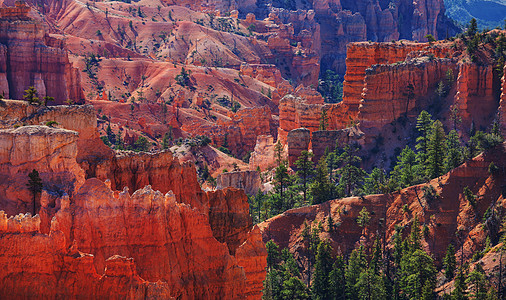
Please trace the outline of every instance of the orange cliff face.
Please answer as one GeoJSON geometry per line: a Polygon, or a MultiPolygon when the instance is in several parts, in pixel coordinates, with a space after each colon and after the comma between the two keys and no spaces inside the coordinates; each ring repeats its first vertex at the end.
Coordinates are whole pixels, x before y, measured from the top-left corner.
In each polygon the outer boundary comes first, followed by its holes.
{"type": "MultiPolygon", "coordinates": [[[[375,43],[367,42],[353,43],[348,46],[347,71],[343,85],[343,101],[337,104],[326,104],[316,101],[307,93],[297,95],[297,91],[284,91],[285,96],[280,101],[279,112],[280,125],[278,131],[280,140],[285,143],[288,132],[301,127],[307,128],[313,133],[319,129],[324,109],[327,116],[327,130],[341,130],[358,124],[359,129],[365,133],[363,142],[367,146],[374,145],[376,138],[385,139],[386,157],[392,157],[398,139],[409,138],[409,133],[395,127],[399,119],[413,120],[423,109],[437,114],[437,118],[444,120],[448,128],[455,126],[451,124],[450,108],[455,106],[462,121],[458,126],[466,135],[472,123],[479,128],[485,128],[490,125],[499,111],[503,110],[503,104],[499,104],[504,78],[499,78],[499,72],[493,71],[493,50],[489,44],[482,45],[477,53],[477,62],[471,62],[464,43],[459,39],[451,42],[443,41],[432,43],[418,43],[403,41],[393,43],[375,43]],[[439,100],[437,87],[442,84],[446,92],[439,100]],[[439,111],[435,112],[434,106],[439,107],[439,111]],[[401,133],[395,134],[397,128],[401,133]]],[[[315,142],[312,138],[313,151],[322,147],[315,142]]]]}
{"type": "Polygon", "coordinates": [[[80,72],[70,64],[67,51],[62,42],[47,35],[42,24],[32,19],[27,16],[28,7],[23,6],[14,8],[0,8],[0,83],[0,93],[4,94],[4,98],[17,99],[23,99],[24,91],[33,85],[38,92],[38,96],[41,100],[44,96],[51,96],[56,101],[48,104],[63,104],[70,99],[76,103],[81,103],[85,100],[80,81],[80,72]]]}
{"type": "MultiPolygon", "coordinates": [[[[5,193],[0,204],[0,209],[8,211],[0,215],[0,260],[5,267],[0,272],[0,295],[23,297],[86,297],[122,297],[142,298],[148,295],[157,298],[173,297],[187,299],[214,297],[232,299],[259,299],[262,287],[262,281],[265,276],[266,252],[258,230],[252,228],[246,196],[243,191],[233,189],[204,193],[197,182],[194,167],[190,163],[180,164],[167,152],[156,154],[119,154],[112,157],[106,151],[103,156],[80,161],[86,172],[77,164],[78,153],[90,153],[80,147],[97,147],[92,143],[79,143],[80,137],[76,131],[36,125],[0,130],[5,144],[1,149],[0,177],[5,179],[17,171],[20,188],[26,190],[21,193],[5,193]],[[36,198],[38,216],[25,215],[10,216],[31,211],[31,194],[26,188],[27,174],[32,168],[39,169],[44,189],[36,198]],[[14,151],[11,139],[19,139],[14,145],[26,145],[25,149],[37,149],[33,153],[14,151]],[[31,245],[20,253],[16,245],[20,243],[31,245]],[[124,187],[132,187],[132,193],[116,191],[124,187]],[[98,176],[106,181],[93,178],[85,181],[85,177],[98,176]],[[46,284],[41,286],[36,283],[44,277],[46,284]],[[23,257],[23,263],[18,263],[18,257],[23,257]],[[35,290],[27,286],[40,286],[35,290]],[[151,186],[161,190],[156,192],[151,186]]],[[[57,109],[50,109],[50,116],[67,115],[75,108],[62,106],[57,109]]],[[[94,119],[94,113],[86,114],[86,108],[81,119],[77,118],[73,128],[79,130],[79,124],[87,124],[85,116],[94,119]]],[[[17,119],[4,111],[4,120],[17,119]]],[[[18,117],[24,111],[14,110],[10,112],[18,117]]]]}

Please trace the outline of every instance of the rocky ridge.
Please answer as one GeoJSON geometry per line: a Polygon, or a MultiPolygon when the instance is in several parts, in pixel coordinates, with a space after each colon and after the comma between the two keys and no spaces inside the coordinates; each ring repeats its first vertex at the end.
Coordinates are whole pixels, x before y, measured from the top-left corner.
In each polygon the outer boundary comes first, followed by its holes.
{"type": "MultiPolygon", "coordinates": [[[[156,154],[118,154],[111,158],[106,152],[101,159],[81,161],[81,165],[89,169],[85,172],[77,162],[80,146],[94,147],[94,144],[79,143],[79,133],[70,130],[37,125],[10,129],[2,129],[3,138],[1,175],[5,178],[13,178],[10,173],[17,171],[18,185],[26,184],[27,172],[37,168],[40,172],[43,185],[42,193],[37,196],[36,216],[16,214],[33,211],[31,206],[18,204],[32,198],[29,192],[6,193],[0,204],[3,211],[0,223],[0,258],[6,267],[0,274],[2,285],[1,294],[23,297],[120,297],[143,298],[147,295],[154,297],[177,297],[185,299],[208,297],[258,299],[262,284],[255,281],[265,276],[265,251],[258,231],[252,228],[246,196],[243,191],[231,189],[206,193],[201,190],[196,178],[194,167],[189,163],[181,164],[168,152],[156,154]],[[8,145],[13,138],[24,140],[28,152],[13,151],[8,145]],[[46,284],[38,289],[26,289],[25,286],[37,286],[39,278],[46,278],[46,284]],[[32,245],[21,253],[15,245],[20,243],[32,245]],[[74,183],[69,190],[58,188],[57,179],[65,186],[74,183]],[[106,181],[92,178],[85,181],[85,177],[98,176],[106,181]],[[151,185],[160,189],[164,193],[152,189],[151,185]],[[132,187],[133,194],[128,193],[128,187],[132,187]],[[45,168],[52,168],[46,176],[45,168]],[[41,274],[35,277],[30,274],[41,274]]],[[[59,119],[75,110],[75,107],[60,107],[50,110],[51,117],[61,114],[59,119]]],[[[94,113],[81,108],[82,118],[76,118],[75,129],[87,119],[94,120],[94,113]]],[[[15,118],[4,110],[7,120],[15,118]]]]}

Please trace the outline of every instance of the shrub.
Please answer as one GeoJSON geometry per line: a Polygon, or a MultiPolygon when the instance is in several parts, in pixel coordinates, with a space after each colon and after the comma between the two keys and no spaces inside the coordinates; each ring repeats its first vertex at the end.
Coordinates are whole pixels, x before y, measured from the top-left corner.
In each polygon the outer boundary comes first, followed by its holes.
{"type": "Polygon", "coordinates": [[[58,125],[59,123],[55,121],[48,121],[44,124],[49,127],[54,127],[58,125]]]}

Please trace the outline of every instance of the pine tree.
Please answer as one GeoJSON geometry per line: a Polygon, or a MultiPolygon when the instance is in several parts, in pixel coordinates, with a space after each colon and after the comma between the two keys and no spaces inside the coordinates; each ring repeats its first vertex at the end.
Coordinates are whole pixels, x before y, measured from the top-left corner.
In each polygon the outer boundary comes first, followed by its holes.
{"type": "Polygon", "coordinates": [[[485,300],[487,297],[487,281],[485,273],[481,264],[476,264],[475,268],[468,276],[466,280],[466,284],[470,287],[471,294],[470,295],[472,300],[485,300]]]}
{"type": "Polygon", "coordinates": [[[437,271],[432,258],[424,251],[420,249],[418,249],[411,253],[405,253],[401,261],[401,270],[400,287],[402,292],[410,299],[422,299],[423,290],[428,289],[432,290],[435,288],[437,271]]]}
{"type": "Polygon", "coordinates": [[[319,126],[319,130],[327,130],[328,120],[327,112],[326,109],[323,109],[321,113],[319,126]]]}
{"type": "Polygon", "coordinates": [[[47,106],[48,102],[52,102],[54,101],[54,97],[46,96],[44,96],[43,99],[43,105],[46,106],[47,106]]]}
{"type": "Polygon", "coordinates": [[[295,163],[298,169],[297,174],[302,182],[303,200],[304,205],[308,204],[307,203],[307,190],[308,190],[307,186],[308,180],[311,175],[313,172],[313,165],[311,159],[313,157],[313,153],[303,150],[305,151],[302,151],[298,159],[295,163]]]}
{"type": "Polygon", "coordinates": [[[312,270],[315,260],[318,246],[320,243],[319,233],[321,232],[321,227],[317,226],[313,228],[305,221],[301,236],[302,238],[307,250],[306,261],[307,259],[307,286],[309,287],[311,280],[312,270]]]}
{"type": "Polygon", "coordinates": [[[33,212],[33,216],[37,215],[36,214],[36,196],[41,193],[43,185],[38,171],[34,169],[28,175],[29,179],[27,185],[28,188],[32,194],[33,212]]]}
{"type": "Polygon", "coordinates": [[[163,137],[162,142],[162,148],[164,149],[168,149],[169,145],[169,140],[171,139],[169,134],[170,133],[166,132],[163,137]]]}
{"type": "Polygon", "coordinates": [[[430,136],[427,147],[427,161],[426,159],[427,167],[427,176],[430,178],[435,178],[443,175],[445,154],[446,149],[445,142],[445,134],[442,123],[438,120],[433,123],[430,136]]]}
{"type": "Polygon", "coordinates": [[[329,282],[328,280],[329,288],[329,293],[330,299],[345,299],[346,295],[346,284],[345,269],[345,265],[344,261],[342,257],[338,256],[335,260],[332,269],[331,273],[329,275],[329,282]]]}
{"type": "Polygon", "coordinates": [[[463,300],[467,299],[466,294],[465,296],[467,288],[465,280],[465,276],[464,272],[461,267],[455,279],[454,287],[455,287],[451,294],[451,296],[452,300],[463,300]]]}
{"type": "Polygon", "coordinates": [[[391,178],[402,188],[410,186],[415,183],[416,175],[416,168],[417,166],[416,155],[412,149],[408,146],[406,146],[401,153],[397,158],[397,163],[393,170],[390,174],[391,178]]]}
{"type": "Polygon", "coordinates": [[[290,277],[289,279],[284,281],[283,284],[281,294],[282,299],[304,300],[309,299],[309,295],[307,291],[307,289],[303,282],[297,277],[290,277]]]}
{"type": "Polygon", "coordinates": [[[34,86],[30,86],[27,90],[24,91],[25,93],[23,97],[23,98],[31,104],[40,104],[39,98],[37,96],[37,91],[34,86]]]}
{"type": "Polygon", "coordinates": [[[356,144],[349,144],[345,146],[344,151],[338,158],[338,160],[341,164],[341,168],[339,169],[340,179],[339,184],[344,190],[345,196],[349,196],[353,194],[363,181],[367,173],[359,167],[362,159],[354,154],[358,151],[356,144]]]}
{"type": "Polygon", "coordinates": [[[446,141],[446,151],[447,155],[446,155],[444,163],[445,167],[444,168],[445,172],[448,172],[453,169],[459,166],[463,161],[462,150],[458,133],[454,130],[451,130],[448,135],[446,141]]]}
{"type": "Polygon", "coordinates": [[[333,269],[332,248],[328,242],[329,241],[321,241],[318,246],[315,264],[314,278],[313,280],[311,292],[313,299],[321,300],[330,299],[331,296],[329,280],[329,276],[333,269]]]}
{"type": "Polygon", "coordinates": [[[357,224],[358,222],[359,226],[363,228],[368,226],[368,225],[370,221],[370,214],[365,206],[364,206],[359,213],[359,215],[357,219],[357,224]]]}
{"type": "Polygon", "coordinates": [[[269,270],[270,270],[276,267],[279,263],[281,258],[280,256],[279,247],[276,243],[271,240],[270,240],[266,243],[267,257],[267,266],[269,270]]]}
{"type": "Polygon", "coordinates": [[[358,289],[357,282],[359,281],[360,275],[367,267],[367,262],[364,251],[364,247],[360,246],[358,249],[354,249],[351,254],[348,263],[345,273],[346,281],[346,293],[348,299],[355,299],[358,294],[358,289]]]}
{"type": "Polygon", "coordinates": [[[379,275],[380,273],[380,269],[383,264],[382,261],[382,254],[381,245],[380,241],[379,236],[377,236],[374,243],[373,249],[373,253],[369,264],[369,268],[373,271],[375,275],[379,275]]]}
{"type": "Polygon", "coordinates": [[[378,300],[387,299],[386,291],[382,277],[374,272],[371,268],[361,271],[358,280],[356,284],[357,295],[359,300],[378,300]]]}
{"type": "Polygon", "coordinates": [[[277,195],[273,195],[277,201],[274,201],[274,206],[273,208],[277,214],[285,208],[286,197],[285,192],[287,188],[291,183],[291,179],[292,179],[288,173],[288,169],[285,162],[283,162],[275,169],[274,180],[275,190],[277,195]]]}
{"type": "Polygon", "coordinates": [[[419,137],[416,140],[417,144],[416,145],[416,150],[418,150],[417,159],[420,168],[419,172],[424,176],[424,166],[427,160],[428,146],[429,142],[429,138],[431,134],[432,123],[433,123],[432,117],[427,111],[422,111],[417,118],[417,122],[416,127],[419,133],[419,137]]]}
{"type": "Polygon", "coordinates": [[[445,270],[445,275],[447,279],[448,280],[452,280],[456,267],[456,263],[455,250],[453,244],[450,244],[447,249],[446,254],[443,260],[443,266],[445,270]]]}
{"type": "Polygon", "coordinates": [[[374,168],[367,178],[365,179],[364,186],[364,190],[365,194],[377,194],[382,193],[386,191],[386,182],[387,180],[384,169],[374,168]]]}
{"type": "Polygon", "coordinates": [[[466,32],[467,36],[472,38],[473,37],[475,36],[478,30],[477,20],[474,18],[472,18],[469,23],[468,28],[466,32]]]}
{"type": "Polygon", "coordinates": [[[318,204],[322,203],[331,199],[332,193],[332,186],[329,179],[326,162],[324,158],[322,157],[319,162],[315,171],[315,175],[310,187],[310,191],[312,198],[312,204],[318,204]]]}

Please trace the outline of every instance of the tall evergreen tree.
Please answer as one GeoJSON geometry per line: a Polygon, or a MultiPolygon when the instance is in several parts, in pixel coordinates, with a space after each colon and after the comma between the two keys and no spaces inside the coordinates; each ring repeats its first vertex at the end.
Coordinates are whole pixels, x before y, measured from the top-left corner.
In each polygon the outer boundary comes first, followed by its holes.
{"type": "Polygon", "coordinates": [[[313,153],[304,150],[299,157],[295,164],[298,168],[297,173],[302,184],[303,198],[303,202],[305,206],[307,203],[307,192],[308,188],[307,187],[308,181],[313,172],[313,164],[311,160],[312,156],[313,158],[313,153]]]}
{"type": "Polygon", "coordinates": [[[364,192],[367,194],[377,194],[386,192],[387,188],[386,187],[387,179],[384,170],[378,168],[374,168],[367,178],[365,179],[364,186],[364,192]]]}
{"type": "Polygon", "coordinates": [[[338,160],[341,164],[341,168],[339,169],[339,173],[341,177],[339,184],[344,190],[345,196],[349,196],[353,194],[358,188],[363,181],[366,175],[365,171],[360,168],[361,158],[354,154],[359,150],[355,144],[349,144],[345,146],[343,153],[339,156],[338,160]]]}
{"type": "Polygon", "coordinates": [[[314,277],[311,291],[312,299],[320,300],[331,299],[331,293],[329,281],[329,276],[333,269],[332,248],[328,241],[321,241],[318,246],[315,264],[314,277]]]}
{"type": "Polygon", "coordinates": [[[404,254],[401,263],[401,276],[400,281],[401,291],[410,299],[421,299],[423,294],[423,289],[429,289],[433,290],[435,288],[437,271],[432,258],[424,251],[420,249],[418,249],[413,252],[404,254]]]}
{"type": "Polygon", "coordinates": [[[387,299],[386,291],[382,277],[374,272],[371,268],[361,271],[358,280],[356,284],[357,295],[359,300],[380,300],[387,299]]]}
{"type": "Polygon", "coordinates": [[[345,267],[345,263],[342,257],[338,256],[334,262],[332,270],[329,276],[329,291],[330,299],[340,299],[344,300],[346,296],[346,286],[345,267]]]}
{"type": "Polygon", "coordinates": [[[43,185],[38,171],[34,169],[28,175],[29,179],[27,185],[28,188],[32,194],[33,214],[34,217],[36,214],[36,196],[41,193],[43,185]]]}
{"type": "Polygon", "coordinates": [[[445,134],[442,123],[438,120],[433,123],[429,140],[427,147],[427,158],[426,162],[427,166],[427,174],[429,178],[433,178],[441,176],[443,173],[444,167],[443,163],[445,159],[446,146],[445,143],[445,134]]]}
{"type": "Polygon", "coordinates": [[[468,299],[466,296],[466,292],[467,288],[465,280],[465,276],[464,271],[462,267],[460,267],[458,272],[455,278],[454,287],[454,289],[451,294],[451,299],[454,300],[463,300],[468,299]]]}
{"type": "Polygon", "coordinates": [[[431,134],[432,123],[433,123],[432,117],[427,111],[422,111],[417,118],[417,122],[416,127],[419,133],[419,136],[416,140],[417,144],[416,145],[416,150],[418,150],[417,156],[417,160],[420,167],[419,173],[423,176],[425,176],[424,167],[427,160],[428,147],[430,134],[431,134]]]}
{"type": "Polygon", "coordinates": [[[451,130],[448,135],[446,141],[446,152],[447,154],[445,158],[444,163],[445,167],[444,168],[445,172],[448,172],[453,169],[459,166],[463,161],[462,148],[460,144],[460,139],[458,134],[456,130],[451,130]]]}
{"type": "Polygon", "coordinates": [[[406,146],[401,153],[397,158],[397,163],[390,175],[394,182],[398,184],[402,188],[412,185],[415,181],[417,174],[416,168],[417,168],[416,154],[414,152],[409,146],[406,146]]]}
{"type": "Polygon", "coordinates": [[[332,195],[333,187],[330,182],[328,175],[327,167],[325,159],[322,157],[319,162],[315,171],[314,179],[310,187],[310,190],[312,198],[312,204],[318,204],[322,203],[331,199],[332,195]]]}
{"type": "Polygon", "coordinates": [[[288,169],[286,163],[282,162],[276,167],[274,175],[274,182],[276,194],[271,197],[273,200],[273,208],[276,214],[282,212],[285,207],[285,192],[287,188],[291,183],[291,178],[288,173],[288,169]]]}
{"type": "Polygon", "coordinates": [[[307,259],[307,286],[309,287],[311,282],[312,270],[315,260],[318,247],[320,243],[319,233],[322,231],[320,226],[311,227],[306,221],[304,227],[301,234],[303,241],[307,250],[306,261],[307,259]]]}
{"type": "Polygon", "coordinates": [[[453,244],[449,244],[445,256],[443,260],[443,266],[445,270],[445,276],[448,280],[452,280],[456,267],[456,263],[455,250],[453,244]]]}
{"type": "Polygon", "coordinates": [[[359,281],[360,275],[367,267],[367,262],[366,257],[364,251],[365,251],[363,246],[361,246],[357,249],[354,249],[351,254],[348,263],[345,273],[346,279],[346,289],[347,299],[356,299],[358,292],[358,287],[357,282],[359,281]]]}
{"type": "Polygon", "coordinates": [[[487,281],[485,273],[482,266],[478,263],[473,271],[469,274],[466,280],[466,284],[470,287],[471,294],[470,292],[471,299],[476,300],[485,300],[487,297],[487,281]]]}

